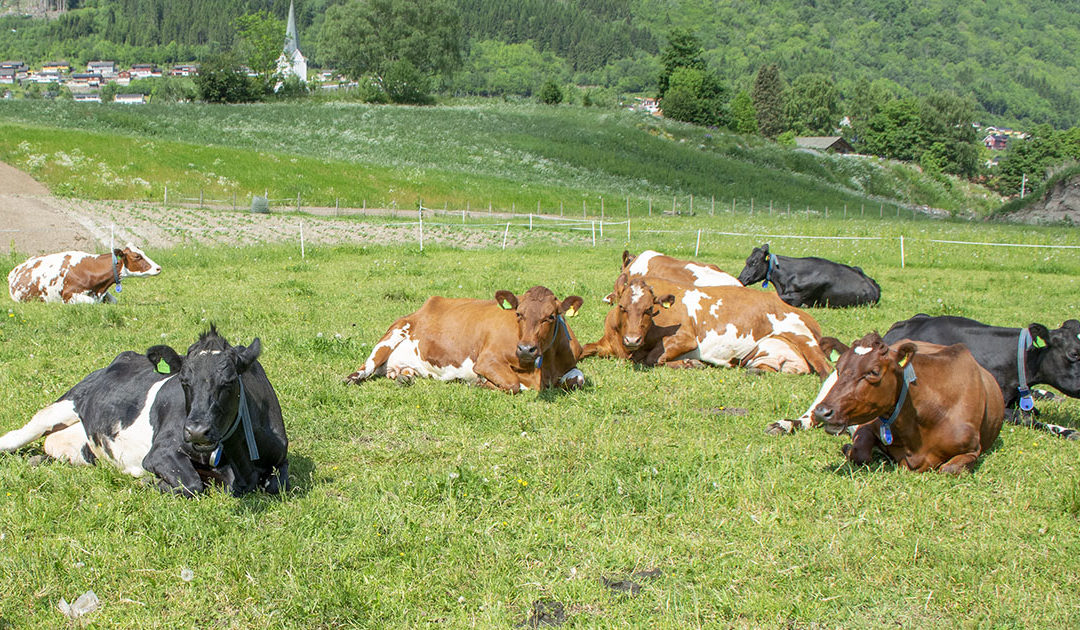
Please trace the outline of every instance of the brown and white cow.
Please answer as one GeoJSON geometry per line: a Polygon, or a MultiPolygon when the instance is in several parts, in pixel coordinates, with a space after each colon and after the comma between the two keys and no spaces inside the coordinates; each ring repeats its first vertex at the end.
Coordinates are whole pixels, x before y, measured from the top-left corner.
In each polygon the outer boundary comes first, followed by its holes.
{"type": "Polygon", "coordinates": [[[625,358],[644,365],[695,366],[704,363],[721,366],[744,367],[768,371],[800,374],[813,373],[823,375],[830,369],[818,344],[821,328],[812,318],[800,310],[783,303],[776,296],[740,287],[689,287],[659,279],[629,278],[623,273],[615,283],[616,302],[605,318],[604,335],[599,341],[584,346],[582,357],[592,356],[625,358]]]}
{"type": "MultiPolygon", "coordinates": [[[[652,250],[646,250],[635,256],[625,249],[622,255],[622,272],[630,278],[636,277],[658,278],[693,287],[743,286],[737,278],[725,272],[715,265],[674,258],[652,250]]],[[[610,294],[603,299],[607,303],[613,303],[614,294],[610,294]]]]}
{"type": "Polygon", "coordinates": [[[558,386],[571,390],[584,386],[584,375],[575,365],[582,348],[563,318],[574,316],[582,304],[582,297],[570,296],[560,302],[549,289],[537,285],[520,297],[504,290],[496,292],[494,300],[430,297],[418,311],[397,320],[375,346],[362,368],[345,379],[348,383],[357,383],[375,376],[386,376],[405,383],[416,377],[427,377],[445,381],[460,380],[513,393],[526,389],[537,390],[558,386]]]}
{"type": "Polygon", "coordinates": [[[9,294],[15,302],[41,301],[46,302],[85,303],[116,302],[115,298],[107,292],[114,283],[120,292],[123,278],[158,275],[162,268],[136,246],[128,242],[124,249],[114,249],[112,253],[98,255],[77,251],[69,251],[33,257],[12,269],[8,276],[9,294]]]}
{"type": "Polygon", "coordinates": [[[837,434],[850,426],[856,426],[852,443],[844,446],[843,452],[850,461],[860,464],[868,463],[876,446],[900,466],[918,472],[933,470],[954,474],[972,470],[978,457],[992,446],[1003,423],[1004,406],[1002,393],[994,377],[978,364],[964,344],[944,346],[904,339],[888,346],[877,333],[872,333],[855,342],[840,358],[836,366],[837,382],[813,411],[814,418],[831,434],[837,434]]]}

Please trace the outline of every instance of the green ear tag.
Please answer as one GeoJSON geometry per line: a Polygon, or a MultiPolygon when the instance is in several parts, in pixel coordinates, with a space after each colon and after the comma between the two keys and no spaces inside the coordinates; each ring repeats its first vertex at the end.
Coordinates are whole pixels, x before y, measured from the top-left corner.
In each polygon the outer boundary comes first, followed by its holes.
{"type": "Polygon", "coordinates": [[[1046,343],[1042,338],[1037,336],[1034,340],[1033,345],[1036,348],[1046,348],[1046,343]]]}
{"type": "Polygon", "coordinates": [[[160,359],[156,366],[156,371],[162,374],[167,374],[171,373],[171,369],[168,363],[164,359],[160,359]]]}
{"type": "Polygon", "coordinates": [[[840,353],[835,349],[833,349],[829,355],[829,359],[830,361],[835,363],[840,357],[840,353]]]}
{"type": "Polygon", "coordinates": [[[501,304],[501,306],[504,310],[508,310],[512,309],[511,303],[507,302],[509,301],[504,299],[501,304]]]}

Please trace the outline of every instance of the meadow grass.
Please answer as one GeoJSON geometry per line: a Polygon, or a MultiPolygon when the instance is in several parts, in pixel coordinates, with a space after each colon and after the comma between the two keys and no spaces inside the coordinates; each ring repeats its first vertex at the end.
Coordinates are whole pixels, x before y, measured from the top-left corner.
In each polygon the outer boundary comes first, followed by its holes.
{"type": "Polygon", "coordinates": [[[833,208],[905,204],[928,205],[954,212],[984,213],[999,205],[995,197],[952,180],[938,181],[924,176],[914,167],[873,159],[823,155],[781,147],[758,138],[739,136],[632,112],[491,102],[434,107],[376,106],[344,103],[213,106],[195,104],[130,107],[37,101],[0,102],[0,158],[38,176],[56,192],[98,199],[160,200],[167,184],[174,193],[220,199],[268,192],[273,198],[295,198],[299,192],[307,204],[382,205],[414,206],[418,198],[435,205],[535,208],[598,206],[603,196],[611,209],[620,209],[629,197],[637,212],[645,215],[649,200],[668,208],[674,196],[685,211],[690,195],[724,204],[758,202],[758,206],[833,208]]]}
{"type": "MultiPolygon", "coordinates": [[[[279,394],[289,434],[294,491],[277,499],[257,494],[237,499],[216,491],[190,501],[164,495],[110,468],[30,463],[39,445],[0,458],[0,627],[65,627],[55,603],[93,589],[104,603],[90,625],[105,628],[507,627],[527,618],[532,601],[548,597],[565,603],[570,627],[1063,627],[1080,624],[1077,444],[1009,425],[971,476],[915,475],[882,463],[860,469],[843,464],[840,439],[815,431],[779,438],[762,433],[767,422],[800,413],[819,387],[816,376],[752,375],[740,370],[647,370],[616,361],[586,360],[587,389],[569,394],[527,392],[516,397],[467,386],[423,381],[404,388],[384,379],[346,387],[339,380],[358,366],[392,321],[434,294],[477,297],[544,284],[558,295],[581,294],[586,304],[570,325],[585,342],[598,339],[624,240],[610,233],[602,243],[473,250],[408,245],[312,247],[302,261],[295,247],[181,247],[149,253],[165,268],[160,277],[128,281],[117,306],[81,307],[10,303],[0,314],[0,431],[13,428],[123,350],[167,343],[182,351],[212,322],[235,344],[263,340],[262,363],[279,394]],[[653,567],[661,569],[634,598],[609,589],[601,582],[653,567]]],[[[768,234],[907,236],[910,252],[902,270],[895,241],[771,241],[778,254],[819,254],[861,265],[883,288],[879,307],[812,311],[826,333],[847,341],[918,312],[960,314],[1003,325],[1057,324],[1076,315],[1080,263],[1071,251],[933,245],[926,238],[1078,245],[1080,238],[1068,230],[928,222],[890,223],[766,217],[695,218],[644,224],[643,230],[685,226],[679,234],[636,234],[629,246],[634,252],[650,246],[683,257],[693,253],[692,226],[768,234]]],[[[705,237],[698,257],[737,274],[756,237],[705,237]]],[[[1042,403],[1045,419],[1076,427],[1080,402],[1042,403]]],[[[22,259],[14,254],[0,265],[3,273],[22,259]]]]}

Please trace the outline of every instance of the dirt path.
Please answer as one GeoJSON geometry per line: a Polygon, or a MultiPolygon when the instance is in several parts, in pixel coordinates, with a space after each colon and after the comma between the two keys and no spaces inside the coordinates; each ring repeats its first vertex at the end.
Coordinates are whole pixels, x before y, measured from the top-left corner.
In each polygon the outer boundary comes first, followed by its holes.
{"type": "Polygon", "coordinates": [[[47,188],[22,171],[0,162],[0,252],[16,251],[25,254],[34,254],[73,249],[84,249],[93,247],[94,241],[90,233],[71,216],[57,208],[47,188]]]}

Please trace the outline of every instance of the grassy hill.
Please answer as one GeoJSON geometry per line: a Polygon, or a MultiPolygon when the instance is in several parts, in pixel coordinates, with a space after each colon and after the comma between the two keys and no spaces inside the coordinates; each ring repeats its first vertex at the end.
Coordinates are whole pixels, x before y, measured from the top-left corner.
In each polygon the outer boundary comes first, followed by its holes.
{"type": "Polygon", "coordinates": [[[865,158],[816,154],[626,111],[483,102],[424,108],[334,104],[281,104],[220,107],[201,105],[129,107],[51,102],[0,102],[0,159],[27,170],[61,194],[95,198],[161,200],[164,189],[217,198],[267,191],[271,197],[303,197],[306,204],[414,206],[418,198],[431,205],[535,209],[598,207],[602,198],[621,213],[629,197],[632,213],[646,213],[650,200],[658,210],[671,207],[673,197],[685,211],[693,194],[700,212],[706,203],[748,209],[753,198],[756,208],[831,209],[925,205],[953,212],[984,213],[999,204],[994,195],[956,180],[935,180],[906,165],[865,158]]]}

